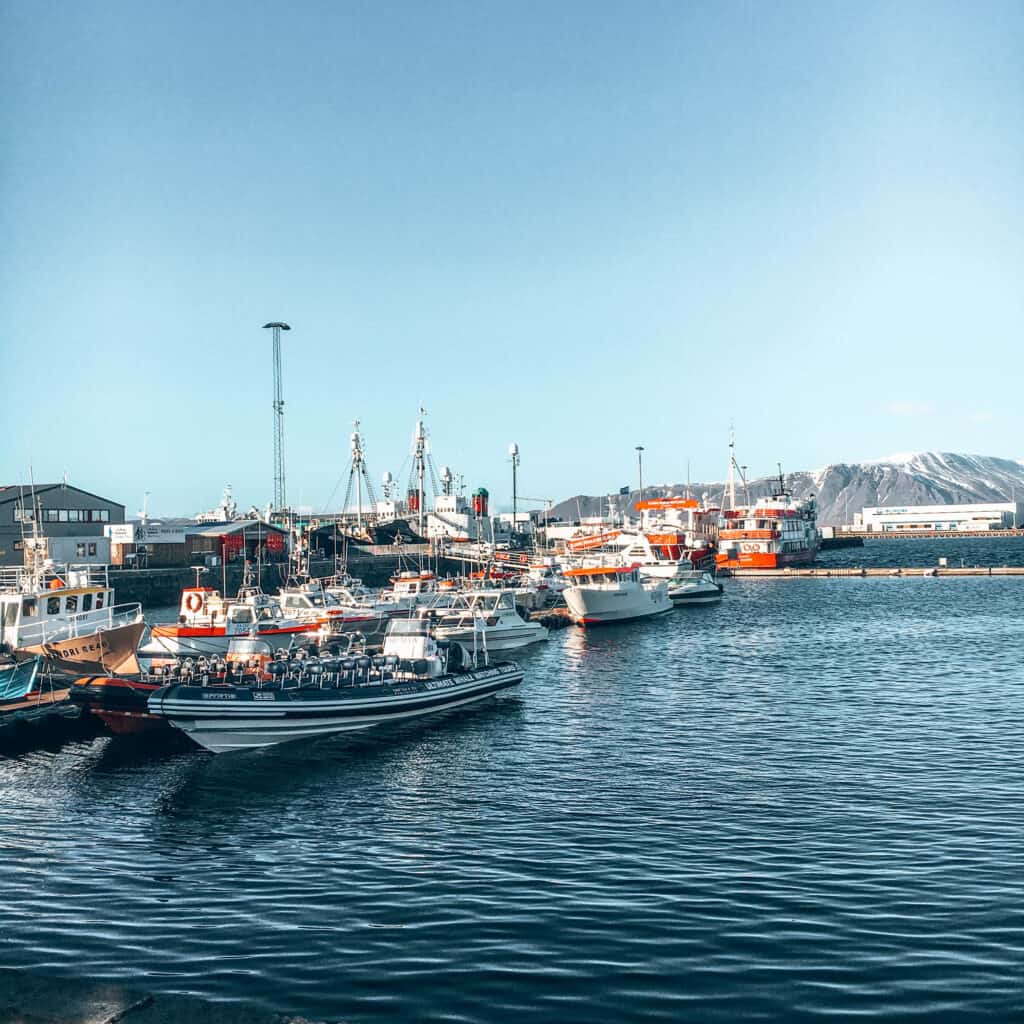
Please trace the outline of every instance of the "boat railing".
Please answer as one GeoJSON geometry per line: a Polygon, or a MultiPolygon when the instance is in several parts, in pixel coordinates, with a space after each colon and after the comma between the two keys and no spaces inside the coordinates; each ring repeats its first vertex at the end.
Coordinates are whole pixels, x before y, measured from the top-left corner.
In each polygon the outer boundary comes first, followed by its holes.
{"type": "Polygon", "coordinates": [[[0,568],[0,589],[24,592],[29,590],[70,587],[109,587],[109,566],[105,564],[54,563],[48,560],[41,563],[35,568],[20,566],[0,568]]]}
{"type": "Polygon", "coordinates": [[[23,624],[19,631],[18,646],[27,646],[67,639],[73,639],[91,635],[101,630],[108,630],[142,621],[142,605],[137,602],[117,605],[102,609],[96,609],[58,618],[44,619],[37,622],[23,624]]]}

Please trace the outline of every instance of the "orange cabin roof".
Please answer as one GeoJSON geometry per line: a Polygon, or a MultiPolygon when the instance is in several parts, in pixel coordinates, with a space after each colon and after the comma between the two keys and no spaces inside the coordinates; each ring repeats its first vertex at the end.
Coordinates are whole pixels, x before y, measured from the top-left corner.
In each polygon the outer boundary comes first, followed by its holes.
{"type": "Polygon", "coordinates": [[[612,575],[629,573],[637,567],[637,563],[629,566],[607,567],[588,567],[576,568],[565,570],[564,575],[568,577],[574,577],[594,575],[612,575]]]}
{"type": "Polygon", "coordinates": [[[699,503],[696,499],[688,498],[654,498],[637,502],[634,507],[638,510],[674,510],[699,508],[699,503]]]}

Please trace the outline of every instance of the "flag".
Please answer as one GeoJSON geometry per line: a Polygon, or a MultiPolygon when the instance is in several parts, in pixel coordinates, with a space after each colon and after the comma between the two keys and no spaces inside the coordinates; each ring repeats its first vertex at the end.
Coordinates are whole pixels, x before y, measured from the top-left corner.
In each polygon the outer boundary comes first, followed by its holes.
{"type": "Polygon", "coordinates": [[[630,488],[628,485],[620,488],[619,493],[620,496],[628,496],[630,493],[630,488]]]}

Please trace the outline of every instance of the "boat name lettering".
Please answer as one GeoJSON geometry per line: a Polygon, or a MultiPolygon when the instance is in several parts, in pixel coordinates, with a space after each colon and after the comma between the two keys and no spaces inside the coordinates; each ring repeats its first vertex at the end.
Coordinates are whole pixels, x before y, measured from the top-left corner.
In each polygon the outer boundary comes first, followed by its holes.
{"type": "Polygon", "coordinates": [[[204,700],[235,700],[235,693],[205,693],[202,695],[204,700]]]}
{"type": "Polygon", "coordinates": [[[259,692],[252,693],[253,700],[262,701],[272,701],[276,698],[273,693],[259,692]]]}

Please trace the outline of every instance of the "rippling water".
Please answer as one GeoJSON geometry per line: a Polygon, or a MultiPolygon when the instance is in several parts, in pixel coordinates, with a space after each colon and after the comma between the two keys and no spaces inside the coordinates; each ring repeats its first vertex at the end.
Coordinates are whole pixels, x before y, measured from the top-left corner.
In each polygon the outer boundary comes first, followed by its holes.
{"type": "Polygon", "coordinates": [[[0,772],[0,965],[127,980],[149,989],[190,992],[333,1020],[561,1021],[796,1019],[827,1013],[885,1018],[1013,1017],[1024,1005],[1024,687],[1024,579],[881,579],[727,580],[727,599],[717,608],[680,610],[654,621],[587,632],[566,629],[523,658],[528,678],[519,690],[488,705],[381,731],[266,752],[216,758],[188,747],[99,738],[3,761],[0,772]]]}

